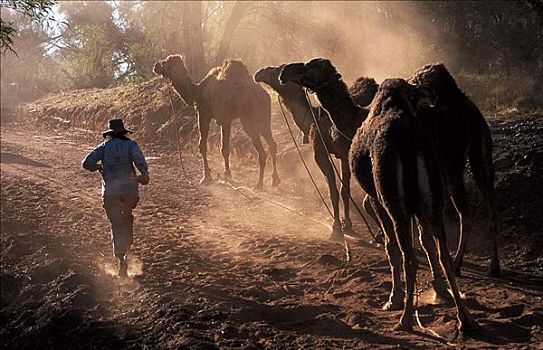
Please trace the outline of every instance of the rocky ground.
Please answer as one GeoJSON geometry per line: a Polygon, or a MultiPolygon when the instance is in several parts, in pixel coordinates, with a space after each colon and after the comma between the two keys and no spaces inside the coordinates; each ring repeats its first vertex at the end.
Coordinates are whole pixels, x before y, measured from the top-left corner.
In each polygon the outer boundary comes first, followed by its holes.
{"type": "MultiPolygon", "coordinates": [[[[142,188],[140,204],[136,210],[135,239],[128,280],[116,278],[110,245],[108,223],[100,203],[99,174],[89,174],[80,168],[80,160],[100,139],[100,135],[79,129],[41,128],[15,120],[2,124],[1,155],[1,341],[4,348],[133,348],[137,349],[174,348],[208,349],[219,348],[404,348],[415,349],[448,347],[483,348],[542,348],[543,341],[542,214],[542,117],[506,117],[493,118],[500,224],[500,253],[503,260],[503,278],[493,279],[484,276],[486,261],[479,236],[473,238],[464,276],[457,280],[467,305],[483,330],[468,336],[455,337],[454,307],[427,303],[429,272],[421,253],[418,279],[420,320],[447,340],[439,339],[419,329],[411,333],[390,331],[401,313],[381,311],[389,286],[389,268],[382,248],[368,243],[370,235],[358,221],[355,227],[363,239],[351,241],[354,259],[346,265],[342,246],[327,241],[330,222],[312,190],[299,184],[303,177],[290,166],[281,168],[284,181],[277,189],[271,189],[268,175],[265,191],[257,193],[217,183],[204,187],[195,185],[201,172],[197,155],[184,153],[187,176],[181,175],[177,153],[143,147],[151,167],[151,184],[142,188]],[[271,200],[295,209],[296,213],[277,206],[271,200]]],[[[256,163],[236,162],[233,167],[235,178],[241,186],[249,186],[256,178],[256,163]]],[[[213,160],[214,170],[222,169],[217,156],[213,160]]]]}

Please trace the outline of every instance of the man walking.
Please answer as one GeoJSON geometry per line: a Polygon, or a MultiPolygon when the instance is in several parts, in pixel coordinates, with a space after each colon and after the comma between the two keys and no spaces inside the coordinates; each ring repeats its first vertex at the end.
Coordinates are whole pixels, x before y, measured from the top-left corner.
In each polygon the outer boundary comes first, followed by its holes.
{"type": "Polygon", "coordinates": [[[90,171],[100,171],[102,175],[102,193],[103,205],[111,225],[111,230],[114,256],[118,259],[119,271],[119,277],[127,277],[127,271],[126,254],[130,249],[133,239],[133,219],[132,211],[136,206],[139,199],[138,190],[139,184],[145,185],[149,183],[148,165],[137,143],[127,137],[130,130],[125,129],[122,119],[113,119],[108,122],[109,128],[102,133],[107,140],[100,144],[83,159],[82,167],[90,171]],[[137,177],[134,164],[141,174],[137,177]]]}

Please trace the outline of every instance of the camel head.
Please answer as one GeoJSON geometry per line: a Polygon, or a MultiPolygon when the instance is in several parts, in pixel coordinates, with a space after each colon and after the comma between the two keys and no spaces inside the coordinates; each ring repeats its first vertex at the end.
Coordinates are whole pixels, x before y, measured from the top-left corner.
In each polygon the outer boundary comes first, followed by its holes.
{"type": "Polygon", "coordinates": [[[178,54],[174,55],[170,55],[164,60],[156,62],[153,68],[153,72],[158,75],[161,75],[170,80],[175,90],[183,101],[188,105],[192,106],[194,102],[194,86],[191,81],[190,76],[181,55],[178,54]]]}
{"type": "Polygon", "coordinates": [[[397,78],[388,78],[380,85],[376,95],[372,103],[372,107],[382,108],[384,109],[398,107],[409,110],[412,115],[416,115],[421,108],[434,107],[437,102],[437,98],[433,90],[422,86],[411,84],[403,79],[397,78]]]}
{"type": "Polygon", "coordinates": [[[259,70],[254,74],[254,78],[255,82],[260,82],[268,84],[266,85],[274,86],[279,84],[279,76],[284,65],[279,66],[271,66],[265,67],[259,70]]]}
{"type": "Polygon", "coordinates": [[[322,87],[332,82],[341,80],[341,76],[337,71],[335,67],[331,64],[330,60],[321,58],[315,58],[306,63],[292,63],[285,66],[281,72],[279,79],[282,84],[285,84],[290,81],[314,91],[318,90],[322,87]]]}
{"type": "Polygon", "coordinates": [[[169,55],[166,59],[156,62],[153,68],[153,72],[158,75],[161,75],[172,80],[184,80],[189,79],[189,75],[182,56],[178,54],[174,55],[169,55]]]}

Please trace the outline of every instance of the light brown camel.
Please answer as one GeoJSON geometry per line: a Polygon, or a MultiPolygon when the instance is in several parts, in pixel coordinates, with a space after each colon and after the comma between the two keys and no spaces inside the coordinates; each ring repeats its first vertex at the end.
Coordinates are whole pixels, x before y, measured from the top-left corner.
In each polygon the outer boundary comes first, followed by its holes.
{"type": "Polygon", "coordinates": [[[467,242],[475,218],[468,208],[464,178],[464,174],[467,160],[469,160],[471,170],[477,186],[483,197],[487,216],[488,229],[487,233],[490,243],[490,252],[491,260],[487,274],[496,277],[500,275],[500,266],[497,247],[497,232],[496,217],[494,205],[494,169],[492,157],[493,144],[489,127],[480,111],[475,105],[458,87],[454,79],[443,64],[430,64],[419,69],[410,80],[410,82],[430,88],[435,91],[438,97],[437,107],[421,111],[420,116],[427,125],[431,126],[435,139],[444,182],[460,218],[460,238],[455,258],[456,274],[461,275],[461,266],[467,242]]]}
{"type": "MultiPolygon", "coordinates": [[[[350,174],[348,162],[348,153],[351,141],[343,137],[337,132],[326,112],[319,107],[309,107],[305,93],[302,86],[291,82],[284,84],[279,83],[279,76],[284,65],[266,67],[257,71],[254,76],[255,81],[265,83],[278,93],[282,102],[292,115],[295,123],[300,129],[304,135],[304,140],[311,141],[315,161],[326,178],[330,193],[334,216],[332,239],[343,238],[341,232],[352,233],[352,225],[349,212],[350,182],[350,174]],[[340,160],[342,165],[342,174],[341,193],[344,211],[344,219],[342,224],[339,212],[339,194],[337,186],[335,173],[313,119],[314,114],[319,127],[323,134],[323,139],[330,153],[340,160]]],[[[373,78],[360,77],[351,88],[350,92],[355,98],[355,103],[367,105],[373,98],[377,90],[377,84],[373,78]]],[[[351,124],[353,128],[358,128],[363,120],[358,118],[355,123],[351,124]]]]}
{"type": "MultiPolygon", "coordinates": [[[[386,236],[387,241],[396,241],[402,253],[405,282],[405,302],[402,316],[395,329],[412,331],[414,306],[413,299],[418,261],[414,249],[410,227],[411,219],[415,218],[419,227],[420,236],[426,251],[437,252],[440,264],[450,287],[457,310],[458,328],[463,331],[476,329],[477,325],[463,304],[456,284],[452,262],[446,244],[446,236],[443,221],[443,186],[441,178],[439,161],[430,128],[416,115],[421,107],[434,104],[436,99],[431,90],[408,84],[404,79],[387,79],[382,83],[372,104],[368,117],[356,134],[350,152],[350,162],[357,181],[370,197],[386,236]]],[[[393,275],[399,275],[400,257],[389,254],[393,275]]],[[[400,281],[398,276],[393,278],[393,282],[400,281]]]]}
{"type": "Polygon", "coordinates": [[[192,82],[181,55],[170,55],[165,60],[159,61],[154,65],[153,71],[169,79],[175,90],[187,105],[195,107],[198,113],[198,121],[200,137],[199,148],[202,157],[204,168],[204,173],[201,183],[207,183],[211,181],[211,172],[207,159],[207,142],[210,122],[214,118],[221,127],[221,152],[223,156],[225,165],[224,177],[231,178],[231,173],[229,163],[231,122],[239,117],[244,130],[250,138],[258,154],[259,168],[259,177],[255,188],[262,189],[266,158],[266,154],[260,139],[261,135],[267,141],[272,158],[273,169],[272,180],[272,185],[277,186],[280,182],[276,167],[276,157],[277,147],[271,133],[271,104],[270,97],[261,86],[254,82],[245,65],[240,60],[226,60],[221,67],[213,68],[202,81],[196,84],[192,82]]]}
{"type": "MultiPolygon", "coordinates": [[[[354,103],[345,84],[340,75],[330,61],[325,59],[314,59],[306,63],[294,63],[284,66],[279,78],[282,83],[293,82],[315,91],[323,108],[328,111],[334,123],[348,138],[353,138],[356,131],[352,125],[355,119],[359,126],[367,118],[368,110],[354,103]]],[[[389,299],[382,307],[386,310],[397,310],[403,307],[403,292],[401,288],[401,276],[397,273],[399,269],[400,255],[396,240],[388,240],[384,245],[389,256],[394,279],[389,299]]],[[[439,261],[434,250],[425,249],[432,242],[420,241],[429,259],[433,279],[432,283],[435,294],[436,300],[448,300],[450,297],[440,271],[439,261]]],[[[371,206],[371,211],[375,213],[375,209],[371,204],[368,196],[364,207],[371,206]]],[[[381,223],[381,232],[386,230],[381,223]]],[[[421,236],[421,239],[429,237],[421,236]]]]}

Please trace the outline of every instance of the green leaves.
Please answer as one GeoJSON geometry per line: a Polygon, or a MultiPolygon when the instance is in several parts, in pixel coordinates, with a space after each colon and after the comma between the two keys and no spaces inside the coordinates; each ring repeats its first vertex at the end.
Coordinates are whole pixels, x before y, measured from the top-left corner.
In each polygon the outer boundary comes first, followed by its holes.
{"type": "Polygon", "coordinates": [[[47,20],[52,21],[56,20],[51,15],[51,10],[56,1],[52,0],[0,0],[0,6],[2,9],[2,17],[0,23],[0,49],[4,55],[8,50],[14,52],[13,47],[13,39],[17,30],[14,26],[13,22],[4,21],[4,11],[14,11],[26,17],[31,21],[41,23],[47,20]]]}

